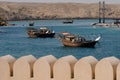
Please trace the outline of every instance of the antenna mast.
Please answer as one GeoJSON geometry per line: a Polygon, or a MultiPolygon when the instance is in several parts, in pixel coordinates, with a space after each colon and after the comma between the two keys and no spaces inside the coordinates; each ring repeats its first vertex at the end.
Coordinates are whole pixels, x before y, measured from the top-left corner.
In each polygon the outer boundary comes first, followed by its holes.
{"type": "Polygon", "coordinates": [[[106,11],[105,6],[105,1],[103,1],[103,10],[102,8],[103,12],[103,23],[105,23],[105,9],[106,11]]]}
{"type": "Polygon", "coordinates": [[[101,6],[101,2],[99,0],[99,23],[101,23],[101,8],[102,10],[101,6]]]}
{"type": "Polygon", "coordinates": [[[102,4],[100,0],[99,2],[99,23],[105,23],[105,9],[106,11],[105,5],[105,1],[102,2],[102,4]]]}

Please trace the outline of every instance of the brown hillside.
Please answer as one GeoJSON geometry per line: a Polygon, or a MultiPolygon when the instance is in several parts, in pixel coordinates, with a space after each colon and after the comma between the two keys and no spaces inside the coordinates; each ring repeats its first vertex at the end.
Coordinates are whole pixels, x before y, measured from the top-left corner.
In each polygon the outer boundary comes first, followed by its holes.
{"type": "MultiPolygon", "coordinates": [[[[97,18],[98,16],[98,4],[91,4],[75,3],[16,3],[4,2],[0,2],[0,17],[4,19],[11,20],[28,19],[48,19],[65,18],[97,18]]],[[[120,5],[110,4],[108,5],[106,5],[106,17],[109,18],[120,18],[120,5]]]]}

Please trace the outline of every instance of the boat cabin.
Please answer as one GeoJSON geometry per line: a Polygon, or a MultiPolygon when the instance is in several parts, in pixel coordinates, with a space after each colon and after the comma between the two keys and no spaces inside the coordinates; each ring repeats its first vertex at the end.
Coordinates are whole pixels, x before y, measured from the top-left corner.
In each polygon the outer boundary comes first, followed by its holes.
{"type": "Polygon", "coordinates": [[[69,35],[64,37],[66,38],[65,39],[69,41],[73,41],[71,40],[75,39],[75,36],[69,35]]]}
{"type": "Polygon", "coordinates": [[[40,34],[46,34],[55,33],[53,31],[46,27],[41,27],[40,30],[40,34]]]}
{"type": "Polygon", "coordinates": [[[81,42],[86,41],[84,37],[71,35],[67,35],[66,37],[65,35],[65,40],[75,42],[81,42]]]}
{"type": "Polygon", "coordinates": [[[48,29],[49,28],[43,27],[41,27],[40,30],[40,34],[44,34],[47,33],[48,29]]]}

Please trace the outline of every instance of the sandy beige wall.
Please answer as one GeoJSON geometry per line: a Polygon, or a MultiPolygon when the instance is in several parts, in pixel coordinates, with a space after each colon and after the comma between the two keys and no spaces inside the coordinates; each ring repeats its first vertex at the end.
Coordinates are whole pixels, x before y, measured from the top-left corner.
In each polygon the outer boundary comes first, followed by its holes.
{"type": "Polygon", "coordinates": [[[23,56],[17,59],[10,55],[0,56],[0,80],[120,80],[120,62],[118,58],[111,56],[113,57],[107,57],[102,59],[98,61],[95,57],[91,56],[87,56],[80,59],[79,60],[74,57],[75,56],[70,55],[62,57],[58,59],[52,55],[49,55],[41,57],[37,59],[33,56],[31,55],[23,56]]]}

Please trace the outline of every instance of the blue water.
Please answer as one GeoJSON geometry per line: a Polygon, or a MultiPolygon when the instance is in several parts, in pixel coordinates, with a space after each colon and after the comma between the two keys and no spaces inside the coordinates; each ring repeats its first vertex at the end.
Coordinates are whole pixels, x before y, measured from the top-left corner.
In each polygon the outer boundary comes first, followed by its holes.
{"type": "Polygon", "coordinates": [[[25,29],[28,27],[29,21],[12,21],[8,23],[15,24],[16,24],[16,26],[0,27],[0,31],[3,31],[1,32],[0,33],[0,56],[3,56],[9,54],[17,58],[18,58],[22,56],[31,54],[38,58],[42,56],[49,55],[53,55],[58,58],[68,55],[72,55],[79,59],[82,57],[91,55],[92,56],[97,57],[95,58],[100,59],[104,57],[114,56],[118,58],[120,58],[120,28],[113,28],[95,27],[94,27],[90,25],[98,20],[93,20],[89,19],[87,20],[81,19],[83,20],[74,20],[74,23],[72,24],[63,24],[61,20],[38,20],[34,21],[35,23],[35,28],[39,28],[41,26],[47,26],[52,29],[55,30],[56,34],[58,32],[68,31],[69,32],[87,36],[87,35],[94,34],[101,34],[102,36],[102,37],[98,44],[95,45],[95,48],[87,48],[75,47],[77,48],[71,47],[64,47],[60,41],[55,38],[38,38],[34,39],[32,38],[28,38],[28,36],[25,29]]]}

